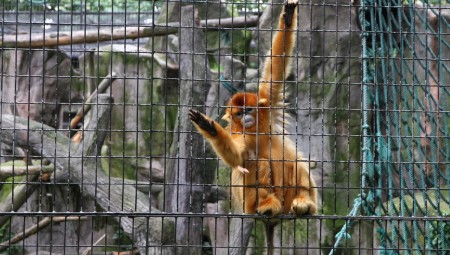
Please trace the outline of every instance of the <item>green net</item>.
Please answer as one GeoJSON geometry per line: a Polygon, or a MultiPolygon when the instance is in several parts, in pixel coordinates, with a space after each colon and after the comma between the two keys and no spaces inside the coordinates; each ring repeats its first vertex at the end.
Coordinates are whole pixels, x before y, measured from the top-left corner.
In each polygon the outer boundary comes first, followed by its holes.
{"type": "MultiPolygon", "coordinates": [[[[450,23],[450,5],[446,5],[392,0],[363,0],[359,15],[362,31],[363,91],[363,140],[362,189],[360,197],[356,199],[354,209],[350,212],[350,216],[357,215],[358,209],[362,215],[374,216],[377,236],[375,242],[380,254],[450,254],[450,188],[450,122],[450,23]]],[[[353,221],[348,221],[336,237],[336,243],[332,255],[343,238],[348,238],[347,232],[353,221]]]]}

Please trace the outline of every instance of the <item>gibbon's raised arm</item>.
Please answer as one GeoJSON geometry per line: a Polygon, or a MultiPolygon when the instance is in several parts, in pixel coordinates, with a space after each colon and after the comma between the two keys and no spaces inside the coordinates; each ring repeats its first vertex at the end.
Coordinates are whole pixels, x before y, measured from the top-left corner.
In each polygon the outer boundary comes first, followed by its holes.
{"type": "Polygon", "coordinates": [[[268,56],[266,58],[264,65],[263,76],[262,74],[259,92],[259,98],[271,101],[271,105],[276,105],[283,100],[282,89],[283,83],[290,73],[291,67],[291,59],[296,40],[297,18],[297,0],[288,0],[283,8],[282,13],[279,18],[278,27],[272,42],[272,46],[268,56]]]}
{"type": "Polygon", "coordinates": [[[208,117],[195,110],[189,110],[189,116],[199,133],[203,135],[210,143],[215,151],[230,167],[238,169],[242,172],[241,168],[238,167],[244,164],[243,154],[245,150],[245,146],[244,142],[241,143],[237,141],[231,135],[231,134],[216,122],[212,120],[208,117]]]}

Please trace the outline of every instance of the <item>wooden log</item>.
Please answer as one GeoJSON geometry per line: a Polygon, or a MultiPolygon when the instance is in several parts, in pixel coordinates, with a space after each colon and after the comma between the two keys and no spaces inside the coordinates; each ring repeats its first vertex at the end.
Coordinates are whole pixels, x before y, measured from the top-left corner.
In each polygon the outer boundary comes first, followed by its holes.
{"type": "Polygon", "coordinates": [[[251,15],[253,16],[243,16],[228,18],[217,19],[203,20],[201,22],[201,26],[207,29],[220,29],[235,28],[233,29],[241,28],[245,28],[256,27],[258,23],[259,17],[255,15],[251,15]]]}
{"type": "MultiPolygon", "coordinates": [[[[4,128],[0,134],[1,141],[5,143],[26,148],[33,152],[41,155],[51,161],[56,168],[61,171],[59,175],[68,177],[66,182],[79,185],[83,195],[95,200],[104,211],[113,212],[144,212],[161,213],[157,208],[152,208],[146,195],[136,189],[135,185],[114,185],[112,189],[110,178],[106,176],[101,168],[100,160],[95,159],[100,155],[101,147],[106,135],[109,122],[112,99],[108,95],[101,94],[96,97],[98,106],[93,108],[92,115],[96,119],[92,119],[85,129],[83,142],[76,146],[63,134],[50,127],[37,122],[10,115],[3,115],[0,125],[4,128]],[[96,183],[96,185],[82,185],[85,183],[96,183]]],[[[159,254],[163,244],[168,242],[173,235],[173,220],[165,218],[153,217],[146,218],[142,217],[115,217],[117,221],[126,234],[133,240],[135,245],[142,254],[159,254]]]]}
{"type": "Polygon", "coordinates": [[[55,223],[69,221],[76,221],[85,220],[88,218],[86,217],[71,216],[67,217],[60,216],[58,217],[46,217],[38,222],[38,223],[25,230],[23,233],[16,234],[15,236],[8,240],[1,243],[0,244],[0,252],[2,252],[7,249],[10,245],[15,244],[29,237],[34,234],[35,234],[42,229],[46,227],[52,223],[55,223]]]}
{"type": "Polygon", "coordinates": [[[105,41],[109,41],[127,39],[133,39],[146,37],[167,35],[175,33],[179,30],[175,27],[160,26],[156,27],[125,27],[105,29],[73,31],[60,31],[48,33],[37,33],[13,35],[4,35],[0,42],[0,47],[7,48],[33,48],[52,47],[64,45],[76,44],[93,43],[105,41]]]}
{"type": "MultiPolygon", "coordinates": [[[[182,22],[179,37],[183,42],[180,46],[180,52],[184,52],[180,56],[180,106],[174,132],[180,132],[174,138],[171,149],[173,160],[168,162],[167,167],[169,183],[174,183],[178,185],[167,186],[165,204],[168,212],[199,213],[204,212],[204,195],[207,187],[213,184],[215,166],[214,161],[197,160],[204,157],[203,138],[198,134],[187,116],[191,105],[200,105],[205,103],[205,91],[209,91],[210,85],[205,82],[210,76],[204,42],[204,35],[202,30],[197,28],[191,24],[199,24],[197,11],[191,6],[186,6],[181,9],[182,22]]],[[[191,218],[185,217],[178,217],[176,221],[176,244],[181,246],[176,252],[180,254],[201,254],[203,220],[198,217],[191,218]]]]}
{"type": "MultiPolygon", "coordinates": [[[[55,32],[9,35],[0,36],[0,47],[5,48],[34,48],[51,47],[74,44],[97,43],[97,42],[140,38],[156,36],[165,36],[170,34],[174,34],[178,32],[179,23],[169,23],[167,24],[159,24],[152,27],[145,27],[141,26],[135,27],[122,27],[114,28],[73,31],[59,31],[55,32]]],[[[247,17],[240,17],[220,19],[206,20],[202,22],[206,29],[215,29],[244,28],[255,27],[258,20],[258,16],[249,16],[247,17]]],[[[192,26],[192,24],[185,24],[185,26],[192,26]]]]}
{"type": "Polygon", "coordinates": [[[0,166],[0,180],[9,177],[13,176],[32,175],[43,173],[48,173],[53,171],[54,167],[52,166],[47,166],[32,165],[28,166],[0,166]]]}

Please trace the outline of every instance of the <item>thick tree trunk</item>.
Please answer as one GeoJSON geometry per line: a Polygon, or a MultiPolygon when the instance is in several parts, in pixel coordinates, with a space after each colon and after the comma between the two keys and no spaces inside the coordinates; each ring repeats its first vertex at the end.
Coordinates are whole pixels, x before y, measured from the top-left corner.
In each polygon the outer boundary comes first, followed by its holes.
{"type": "Polygon", "coordinates": [[[32,119],[53,127],[57,127],[60,107],[61,103],[68,102],[68,98],[71,81],[70,77],[71,73],[71,65],[70,60],[58,50],[49,49],[44,51],[22,50],[8,50],[2,52],[3,57],[2,66],[2,85],[1,89],[2,97],[0,110],[2,114],[14,114],[32,119]]]}
{"type": "MultiPolygon", "coordinates": [[[[100,153],[109,123],[111,98],[104,95],[98,95],[98,107],[94,107],[92,114],[93,118],[85,128],[83,143],[76,145],[72,144],[70,139],[51,128],[43,124],[10,115],[2,115],[0,124],[4,129],[0,136],[1,141],[8,144],[22,147],[41,155],[53,163],[58,171],[53,176],[56,183],[68,183],[78,185],[80,189],[80,195],[95,201],[106,212],[113,212],[160,213],[157,209],[150,206],[147,196],[137,190],[135,186],[123,184],[123,180],[108,177],[104,174],[100,164],[96,158],[100,153]],[[87,185],[87,183],[95,183],[95,185],[87,185]]],[[[159,217],[114,217],[125,233],[131,237],[135,246],[143,254],[160,254],[163,245],[169,241],[175,234],[173,230],[173,221],[169,219],[163,219],[159,217]]],[[[81,229],[82,233],[87,229],[81,229]]],[[[82,206],[81,210],[85,211],[82,206]]]]}
{"type": "MultiPolygon", "coordinates": [[[[195,131],[188,117],[188,110],[193,107],[204,104],[206,100],[206,93],[210,88],[209,79],[210,79],[208,62],[205,54],[204,35],[198,27],[199,23],[198,14],[191,5],[181,8],[181,27],[179,35],[180,47],[180,80],[180,103],[175,131],[179,134],[174,136],[171,150],[173,159],[168,164],[167,170],[169,174],[165,198],[165,211],[176,213],[200,213],[204,211],[205,201],[203,195],[208,192],[213,181],[215,173],[215,161],[200,159],[204,157],[204,142],[202,137],[195,131]]],[[[184,246],[177,249],[179,254],[201,254],[203,229],[203,219],[199,217],[176,217],[176,244],[184,246]]]]}

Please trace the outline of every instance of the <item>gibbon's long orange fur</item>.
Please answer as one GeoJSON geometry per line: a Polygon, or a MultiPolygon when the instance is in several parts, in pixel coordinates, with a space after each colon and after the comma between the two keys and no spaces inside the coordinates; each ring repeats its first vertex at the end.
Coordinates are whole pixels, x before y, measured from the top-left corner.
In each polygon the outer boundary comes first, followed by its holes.
{"type": "Polygon", "coordinates": [[[306,163],[301,161],[301,156],[291,141],[284,135],[283,124],[283,113],[284,99],[282,93],[284,82],[290,71],[290,64],[295,43],[295,31],[297,27],[297,0],[287,0],[279,19],[278,29],[274,37],[270,54],[265,61],[263,74],[260,81],[258,93],[237,93],[229,101],[227,109],[223,118],[229,122],[228,126],[224,128],[208,117],[194,110],[190,110],[190,118],[199,132],[209,141],[216,152],[232,169],[232,195],[237,204],[243,206],[244,213],[256,213],[273,216],[283,213],[287,214],[291,212],[298,216],[317,213],[317,193],[314,181],[309,173],[309,169],[306,163]]]}

